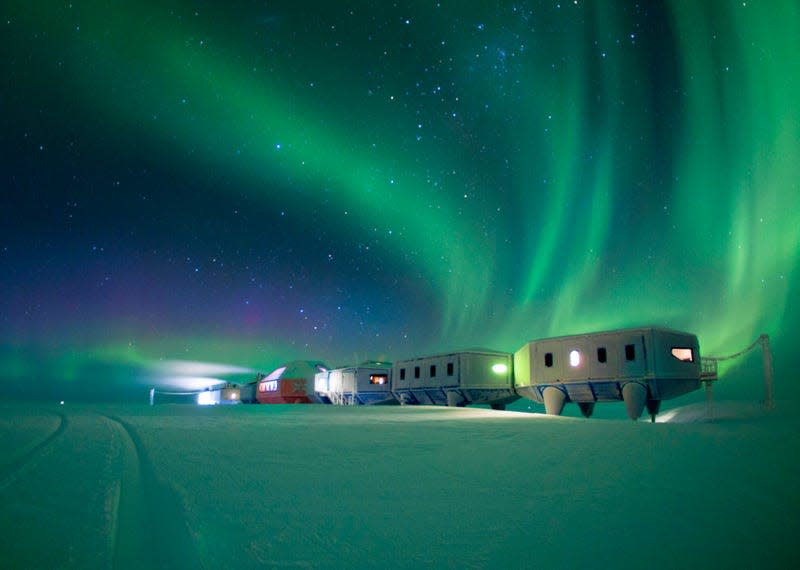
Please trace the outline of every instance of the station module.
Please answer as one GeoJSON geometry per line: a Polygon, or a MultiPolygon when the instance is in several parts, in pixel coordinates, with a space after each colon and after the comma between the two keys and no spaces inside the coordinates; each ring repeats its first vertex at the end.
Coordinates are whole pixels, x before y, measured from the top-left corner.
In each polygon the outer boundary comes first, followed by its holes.
{"type": "Polygon", "coordinates": [[[638,419],[646,408],[653,418],[658,412],[662,401],[688,393],[700,387],[701,371],[698,338],[693,334],[660,327],[643,327],[587,334],[544,339],[528,342],[514,354],[515,390],[521,396],[544,404],[547,414],[560,415],[565,404],[571,402],[577,403],[584,416],[590,417],[597,402],[624,401],[630,419],[638,419]]]}
{"type": "Polygon", "coordinates": [[[394,364],[392,372],[392,391],[401,404],[416,404],[462,406],[470,404],[485,404],[497,409],[504,409],[506,404],[511,403],[519,397],[514,391],[513,378],[512,355],[508,353],[481,349],[441,354],[399,361],[394,364]]]}

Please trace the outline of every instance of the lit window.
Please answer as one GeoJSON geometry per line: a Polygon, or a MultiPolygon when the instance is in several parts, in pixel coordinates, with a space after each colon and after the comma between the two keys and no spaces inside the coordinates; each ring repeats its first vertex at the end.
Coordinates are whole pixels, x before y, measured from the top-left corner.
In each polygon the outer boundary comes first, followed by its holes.
{"type": "Polygon", "coordinates": [[[450,361],[447,365],[447,375],[449,376],[453,376],[454,372],[454,364],[451,362],[450,361]]]}
{"type": "Polygon", "coordinates": [[[636,357],[635,346],[634,344],[628,344],[626,345],[625,346],[625,356],[627,361],[631,361],[635,360],[636,357]]]}
{"type": "Polygon", "coordinates": [[[674,347],[671,351],[672,356],[681,361],[686,362],[694,362],[693,348],[688,348],[674,347]]]}
{"type": "Polygon", "coordinates": [[[605,347],[599,347],[597,350],[597,356],[598,362],[602,363],[606,363],[607,361],[607,351],[605,347]]]}
{"type": "Polygon", "coordinates": [[[273,392],[278,390],[278,384],[279,384],[278,380],[271,380],[269,381],[262,381],[258,386],[259,392],[273,392]]]}
{"type": "Polygon", "coordinates": [[[506,364],[502,363],[498,363],[493,365],[491,369],[496,374],[505,374],[508,370],[508,368],[506,364]]]}
{"type": "Polygon", "coordinates": [[[371,374],[370,377],[370,384],[382,385],[387,384],[388,380],[388,374],[371,374]]]}
{"type": "Polygon", "coordinates": [[[553,353],[547,352],[549,353],[545,353],[544,358],[544,362],[546,367],[552,367],[553,365],[553,353]]]}
{"type": "Polygon", "coordinates": [[[435,365],[431,365],[430,368],[430,377],[432,377],[432,378],[436,376],[436,367],[435,365]]]}
{"type": "Polygon", "coordinates": [[[573,368],[578,367],[581,363],[581,355],[579,351],[574,348],[569,354],[569,358],[570,364],[573,368]]]}

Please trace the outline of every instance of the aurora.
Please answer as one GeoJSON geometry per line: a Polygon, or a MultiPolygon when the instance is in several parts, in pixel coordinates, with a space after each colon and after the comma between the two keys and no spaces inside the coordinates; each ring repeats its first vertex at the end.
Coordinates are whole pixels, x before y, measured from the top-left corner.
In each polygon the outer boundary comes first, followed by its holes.
{"type": "Polygon", "coordinates": [[[426,1],[401,5],[274,2],[245,7],[183,2],[108,6],[101,3],[6,6],[3,21],[3,220],[0,238],[2,276],[0,375],[14,387],[55,377],[75,390],[89,377],[109,394],[145,384],[161,361],[220,362],[248,370],[270,369],[289,358],[314,358],[340,365],[364,358],[393,359],[475,345],[511,352],[530,339],[654,323],[695,332],[705,354],[730,354],[765,332],[774,340],[778,376],[796,370],[797,272],[800,247],[800,80],[794,70],[800,47],[800,9],[794,1],[697,4],[679,1],[612,6],[589,2],[523,2],[492,7],[426,1]]]}

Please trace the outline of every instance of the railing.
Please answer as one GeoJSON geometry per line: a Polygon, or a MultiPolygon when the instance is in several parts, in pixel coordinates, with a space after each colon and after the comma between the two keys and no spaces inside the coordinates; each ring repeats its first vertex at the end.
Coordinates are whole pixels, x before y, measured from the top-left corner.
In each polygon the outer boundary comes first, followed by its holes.
{"type": "Polygon", "coordinates": [[[329,397],[333,405],[345,406],[348,405],[355,405],[355,394],[342,391],[334,390],[329,391],[329,397]]]}
{"type": "Polygon", "coordinates": [[[760,345],[762,350],[764,377],[764,406],[769,410],[774,409],[773,386],[773,367],[772,356],[770,346],[770,340],[768,334],[761,334],[755,341],[745,348],[733,354],[720,357],[711,357],[701,358],[701,380],[705,381],[708,391],[710,388],[710,382],[717,379],[717,367],[719,362],[737,358],[749,352],[760,345]]]}

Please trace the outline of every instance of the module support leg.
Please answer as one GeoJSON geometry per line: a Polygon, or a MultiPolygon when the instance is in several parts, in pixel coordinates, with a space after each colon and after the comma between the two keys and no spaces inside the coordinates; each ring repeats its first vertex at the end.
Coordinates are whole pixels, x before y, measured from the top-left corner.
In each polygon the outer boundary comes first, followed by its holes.
{"type": "Polygon", "coordinates": [[[648,399],[646,404],[647,408],[649,414],[651,419],[651,423],[656,423],[656,417],[659,412],[661,404],[661,400],[648,399]]]}
{"type": "Polygon", "coordinates": [[[551,386],[547,386],[542,393],[544,401],[546,413],[548,415],[561,415],[566,399],[566,394],[561,390],[551,386]]]}
{"type": "Polygon", "coordinates": [[[707,408],[707,417],[709,421],[713,421],[713,383],[709,380],[704,380],[706,396],[707,408]]]}

